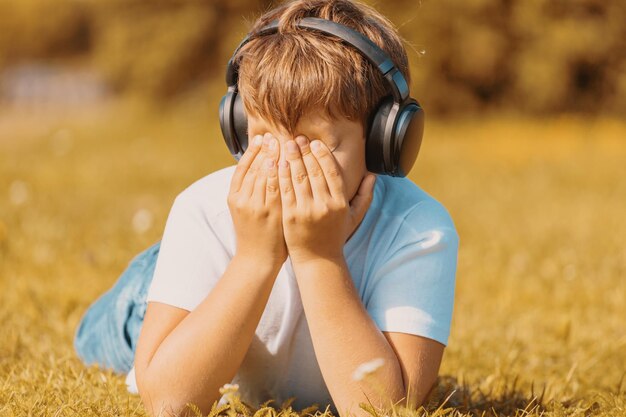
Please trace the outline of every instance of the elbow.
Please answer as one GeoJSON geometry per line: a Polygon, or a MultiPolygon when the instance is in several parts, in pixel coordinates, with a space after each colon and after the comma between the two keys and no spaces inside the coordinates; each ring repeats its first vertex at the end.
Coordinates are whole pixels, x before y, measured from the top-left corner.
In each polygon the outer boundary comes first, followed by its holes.
{"type": "Polygon", "coordinates": [[[436,378],[433,380],[428,381],[415,389],[405,390],[405,395],[401,403],[404,406],[412,410],[416,410],[423,406],[425,406],[431,395],[438,384],[438,379],[436,378]]]}
{"type": "Polygon", "coordinates": [[[208,414],[214,402],[220,399],[215,395],[204,395],[200,401],[189,393],[179,391],[171,384],[159,384],[159,386],[154,385],[149,382],[144,380],[141,384],[137,380],[139,394],[145,409],[149,416],[156,417],[176,416],[177,417],[195,416],[198,414],[193,410],[196,407],[201,411],[202,415],[208,414]],[[190,405],[194,405],[193,409],[190,405]]]}
{"type": "Polygon", "coordinates": [[[155,389],[144,383],[140,386],[138,386],[139,390],[139,394],[147,414],[152,417],[173,416],[181,415],[184,410],[180,400],[176,401],[176,398],[165,396],[160,393],[155,389]]]}
{"type": "MultiPolygon", "coordinates": [[[[188,406],[194,402],[188,400],[183,397],[179,397],[160,395],[150,391],[140,392],[141,400],[148,415],[152,417],[158,417],[173,416],[178,417],[196,415],[196,413],[188,406]]],[[[203,415],[206,414],[206,410],[201,410],[203,415]]]]}

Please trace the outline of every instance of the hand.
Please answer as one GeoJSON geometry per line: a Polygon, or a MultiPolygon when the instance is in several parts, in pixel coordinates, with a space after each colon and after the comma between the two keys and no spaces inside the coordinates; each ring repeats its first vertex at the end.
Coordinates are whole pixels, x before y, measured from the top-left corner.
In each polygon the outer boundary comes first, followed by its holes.
{"type": "Polygon", "coordinates": [[[259,135],[254,137],[238,163],[232,178],[228,199],[228,204],[236,231],[237,249],[237,254],[247,257],[259,257],[277,267],[284,263],[288,255],[282,227],[281,204],[277,170],[277,163],[279,155],[279,145],[277,139],[266,133],[263,137],[259,135]],[[269,146],[273,141],[273,148],[269,146]]]}
{"type": "Polygon", "coordinates": [[[343,247],[348,238],[361,222],[371,202],[376,176],[370,173],[364,177],[356,194],[352,201],[347,200],[344,182],[340,172],[340,166],[328,148],[322,141],[314,140],[309,147],[309,140],[303,136],[297,136],[300,147],[291,139],[286,143],[285,158],[286,164],[279,167],[279,181],[282,204],[283,228],[290,258],[295,263],[323,258],[335,260],[343,258],[343,247]]]}

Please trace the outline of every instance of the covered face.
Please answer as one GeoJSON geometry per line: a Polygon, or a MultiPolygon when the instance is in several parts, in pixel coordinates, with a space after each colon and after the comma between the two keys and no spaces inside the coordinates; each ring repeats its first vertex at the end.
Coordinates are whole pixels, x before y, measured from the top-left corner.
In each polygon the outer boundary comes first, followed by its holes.
{"type": "Polygon", "coordinates": [[[286,129],[274,125],[259,116],[248,116],[248,138],[269,133],[278,139],[280,146],[280,160],[285,159],[285,145],[288,140],[293,140],[300,135],[304,136],[310,141],[317,139],[323,142],[330,149],[338,164],[344,181],[346,197],[349,201],[356,193],[362,180],[367,173],[365,158],[365,138],[361,121],[354,121],[342,116],[332,118],[328,117],[321,110],[308,112],[299,119],[293,134],[288,133],[286,129]]]}

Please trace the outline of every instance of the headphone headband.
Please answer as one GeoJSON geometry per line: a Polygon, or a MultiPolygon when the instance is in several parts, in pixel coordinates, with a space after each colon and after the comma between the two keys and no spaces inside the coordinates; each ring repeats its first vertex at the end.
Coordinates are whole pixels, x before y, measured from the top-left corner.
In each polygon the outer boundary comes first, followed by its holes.
{"type": "MultiPolygon", "coordinates": [[[[311,17],[306,17],[296,23],[299,28],[311,29],[335,36],[360,51],[380,72],[387,81],[391,89],[395,102],[404,103],[409,97],[409,86],[404,77],[388,55],[371,40],[360,33],[344,25],[326,19],[311,17]]],[[[254,38],[278,32],[279,20],[274,20],[254,34],[248,34],[239,44],[228,63],[226,75],[226,80],[228,87],[236,87],[238,79],[238,65],[232,60],[241,48],[247,43],[254,38]]]]}

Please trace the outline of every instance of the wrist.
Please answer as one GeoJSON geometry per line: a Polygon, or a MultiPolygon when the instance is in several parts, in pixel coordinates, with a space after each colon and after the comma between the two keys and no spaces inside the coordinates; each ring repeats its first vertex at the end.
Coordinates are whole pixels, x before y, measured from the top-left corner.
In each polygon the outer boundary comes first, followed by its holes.
{"type": "Polygon", "coordinates": [[[294,269],[304,269],[308,270],[315,269],[322,269],[330,267],[340,267],[346,265],[345,256],[343,254],[330,256],[330,255],[321,256],[303,257],[293,256],[295,257],[290,257],[294,269]]]}
{"type": "Polygon", "coordinates": [[[325,242],[307,243],[301,243],[297,245],[293,244],[290,246],[287,244],[288,255],[292,263],[307,264],[314,264],[318,262],[338,261],[344,258],[344,245],[339,244],[330,239],[325,242]]]}
{"type": "Polygon", "coordinates": [[[244,264],[246,265],[257,274],[268,274],[272,273],[277,274],[282,267],[284,260],[282,261],[274,257],[257,253],[236,252],[231,261],[240,264],[244,264]]]}

